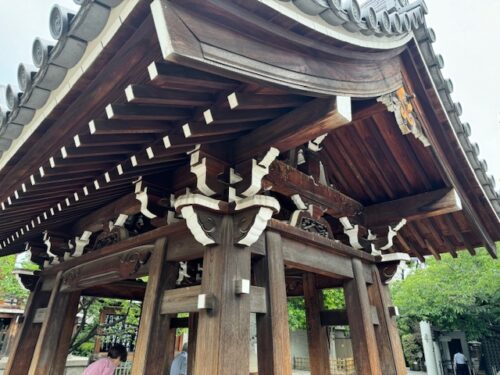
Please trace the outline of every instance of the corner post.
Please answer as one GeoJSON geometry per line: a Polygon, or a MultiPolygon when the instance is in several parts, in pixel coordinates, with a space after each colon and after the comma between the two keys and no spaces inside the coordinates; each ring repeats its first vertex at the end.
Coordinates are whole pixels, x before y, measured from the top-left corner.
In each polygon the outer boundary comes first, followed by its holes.
{"type": "Polygon", "coordinates": [[[243,279],[250,280],[250,251],[248,247],[235,247],[235,236],[234,219],[232,215],[225,215],[219,216],[215,214],[208,217],[207,222],[215,223],[215,229],[218,233],[218,240],[215,245],[205,248],[203,263],[203,272],[201,290],[206,296],[212,296],[215,303],[211,309],[204,309],[199,311],[196,345],[196,357],[204,360],[196,360],[194,366],[194,375],[210,374],[227,375],[248,375],[249,365],[250,319],[250,296],[246,294],[236,294],[235,281],[243,279]]]}
{"type": "Polygon", "coordinates": [[[161,303],[161,298],[165,289],[170,289],[175,287],[175,281],[177,277],[177,271],[174,263],[166,262],[167,244],[167,238],[161,238],[156,241],[153,253],[149,262],[149,276],[144,299],[139,327],[134,360],[131,373],[133,375],[140,375],[149,373],[154,374],[166,374],[173,357],[175,342],[175,328],[170,328],[171,315],[160,315],[161,303]]]}
{"type": "Polygon", "coordinates": [[[259,375],[292,375],[290,342],[288,320],[288,311],[282,243],[280,234],[274,232],[266,231],[266,255],[254,264],[254,273],[256,285],[266,288],[267,304],[267,314],[257,314],[257,334],[258,368],[259,375]]]}
{"type": "Polygon", "coordinates": [[[374,330],[371,309],[363,267],[361,260],[357,259],[352,259],[354,279],[347,281],[344,285],[346,307],[351,334],[355,366],[357,375],[382,375],[378,347],[374,330]]]}
{"type": "Polygon", "coordinates": [[[311,375],[330,375],[329,347],[326,327],[321,326],[320,313],[323,308],[323,299],[322,292],[316,288],[315,277],[313,273],[305,272],[303,278],[303,284],[305,304],[308,342],[311,375]]]}

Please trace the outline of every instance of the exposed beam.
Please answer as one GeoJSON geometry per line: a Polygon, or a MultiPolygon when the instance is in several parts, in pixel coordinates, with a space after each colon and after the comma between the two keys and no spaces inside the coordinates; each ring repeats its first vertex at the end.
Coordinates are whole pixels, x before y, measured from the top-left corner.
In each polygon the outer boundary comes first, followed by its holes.
{"type": "Polygon", "coordinates": [[[416,195],[364,207],[365,225],[370,228],[386,225],[398,222],[403,218],[409,221],[417,220],[445,214],[462,210],[460,198],[454,189],[445,188],[416,195]]]}
{"type": "Polygon", "coordinates": [[[475,249],[467,239],[461,232],[459,229],[460,228],[457,222],[454,218],[453,215],[445,215],[443,217],[447,224],[450,230],[454,235],[457,240],[462,243],[464,247],[468,250],[471,255],[476,255],[476,251],[475,249]]]}
{"type": "Polygon", "coordinates": [[[205,106],[211,104],[214,98],[213,95],[206,93],[200,93],[186,92],[179,90],[174,90],[164,89],[150,85],[149,86],[143,85],[129,85],[125,90],[126,96],[128,101],[133,103],[140,104],[172,105],[181,106],[205,106]]]}
{"type": "Polygon", "coordinates": [[[286,196],[290,197],[298,193],[304,201],[313,203],[327,210],[326,212],[334,217],[355,216],[363,210],[362,204],[334,189],[330,187],[318,184],[309,176],[288,165],[281,161],[277,160],[270,165],[269,174],[263,179],[263,184],[266,189],[270,189],[286,196]]]}
{"type": "Polygon", "coordinates": [[[278,148],[280,152],[287,151],[334,129],[347,124],[351,121],[351,105],[350,98],[345,97],[325,98],[321,98],[315,99],[291,111],[263,126],[237,140],[234,145],[234,153],[235,161],[238,162],[250,159],[272,147],[278,148]]]}

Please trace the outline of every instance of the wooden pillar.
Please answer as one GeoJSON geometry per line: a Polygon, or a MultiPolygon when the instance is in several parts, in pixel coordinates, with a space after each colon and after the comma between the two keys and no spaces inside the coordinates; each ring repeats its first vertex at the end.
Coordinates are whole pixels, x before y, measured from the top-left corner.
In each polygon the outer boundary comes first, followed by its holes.
{"type": "Polygon", "coordinates": [[[254,265],[254,273],[256,285],[266,288],[267,304],[267,314],[257,314],[257,339],[258,361],[258,370],[259,375],[292,375],[290,343],[288,320],[288,311],[282,243],[280,234],[273,232],[266,232],[266,255],[254,265]]]}
{"type": "Polygon", "coordinates": [[[372,266],[372,270],[373,284],[368,287],[368,292],[371,303],[375,306],[379,320],[379,325],[375,326],[375,333],[377,341],[379,344],[379,349],[382,371],[384,375],[401,375],[406,374],[406,367],[400,339],[395,319],[390,315],[389,308],[391,305],[391,301],[389,293],[388,286],[383,284],[381,280],[379,271],[376,266],[372,266]]]}
{"type": "Polygon", "coordinates": [[[72,335],[80,297],[80,292],[73,292],[63,293],[59,291],[62,283],[62,271],[57,274],[46,310],[41,329],[31,362],[28,374],[33,375],[43,374],[50,375],[63,375],[72,335]]]}
{"type": "Polygon", "coordinates": [[[190,313],[188,320],[188,374],[192,374],[194,370],[194,365],[196,361],[196,342],[198,327],[198,313],[190,313]]]}
{"type": "Polygon", "coordinates": [[[311,375],[330,375],[329,345],[327,331],[326,327],[321,325],[320,313],[324,308],[322,291],[316,288],[315,277],[313,273],[305,272],[303,278],[303,285],[306,315],[307,331],[309,354],[309,358],[311,375]]]}
{"type": "Polygon", "coordinates": [[[215,301],[213,309],[199,311],[196,347],[196,358],[193,375],[248,375],[249,367],[250,311],[250,296],[246,294],[236,295],[235,282],[242,279],[250,280],[250,249],[246,247],[236,247],[234,238],[233,217],[229,214],[224,216],[210,219],[210,223],[217,223],[217,245],[205,248],[203,264],[202,293],[213,297],[215,301]]]}
{"type": "Polygon", "coordinates": [[[6,367],[4,371],[4,375],[25,375],[28,373],[31,361],[40,332],[42,324],[33,322],[38,308],[46,307],[50,296],[47,292],[48,287],[55,280],[51,278],[40,277],[34,290],[31,292],[26,305],[23,321],[13,344],[10,349],[10,353],[6,367]]]}
{"type": "Polygon", "coordinates": [[[369,302],[367,287],[364,275],[362,262],[358,259],[352,259],[354,279],[347,281],[344,285],[344,290],[349,324],[356,371],[356,375],[382,375],[376,338],[373,324],[370,301],[369,302]]]}
{"type": "Polygon", "coordinates": [[[170,328],[171,315],[160,315],[161,302],[163,291],[175,287],[175,283],[177,276],[177,270],[174,264],[170,262],[166,262],[167,242],[166,238],[160,238],[155,242],[155,246],[149,262],[149,276],[143,303],[131,375],[141,375],[145,374],[164,375],[168,374],[174,350],[175,340],[175,328],[170,328]]]}

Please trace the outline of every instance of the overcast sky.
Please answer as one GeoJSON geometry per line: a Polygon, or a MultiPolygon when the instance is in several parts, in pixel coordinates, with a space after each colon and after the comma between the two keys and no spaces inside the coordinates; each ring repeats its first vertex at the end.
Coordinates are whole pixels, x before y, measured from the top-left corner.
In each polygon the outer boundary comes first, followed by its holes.
{"type": "MultiPolygon", "coordinates": [[[[442,54],[445,61],[444,76],[452,79],[454,86],[453,99],[462,103],[463,110],[462,121],[469,122],[472,128],[472,139],[480,145],[480,157],[487,160],[490,172],[497,177],[497,191],[500,185],[500,23],[497,18],[500,13],[500,0],[482,0],[478,2],[469,0],[426,0],[429,10],[426,22],[436,31],[437,41],[434,46],[436,52],[442,54]]],[[[49,11],[55,0],[0,0],[0,84],[17,83],[16,72],[19,62],[31,62],[31,45],[36,36],[49,38],[48,19],[49,11]]],[[[72,0],[59,0],[58,4],[70,7],[75,7],[72,0]]]]}

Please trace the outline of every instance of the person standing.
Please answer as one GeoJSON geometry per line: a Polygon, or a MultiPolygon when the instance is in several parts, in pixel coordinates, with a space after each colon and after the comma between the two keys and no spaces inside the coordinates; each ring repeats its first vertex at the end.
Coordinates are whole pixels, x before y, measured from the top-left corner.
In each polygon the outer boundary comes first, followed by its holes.
{"type": "Polygon", "coordinates": [[[127,350],[123,345],[119,344],[115,344],[109,349],[107,358],[102,358],[96,361],[87,367],[83,373],[83,375],[113,375],[120,362],[125,362],[127,359],[127,350]]]}
{"type": "Polygon", "coordinates": [[[187,375],[187,368],[188,360],[187,362],[188,350],[188,345],[186,342],[183,346],[181,353],[178,354],[173,361],[171,367],[170,371],[170,375],[187,375]]]}
{"type": "Polygon", "coordinates": [[[459,352],[455,353],[454,358],[453,356],[453,361],[456,375],[469,375],[469,371],[466,357],[459,351],[459,352]]]}

